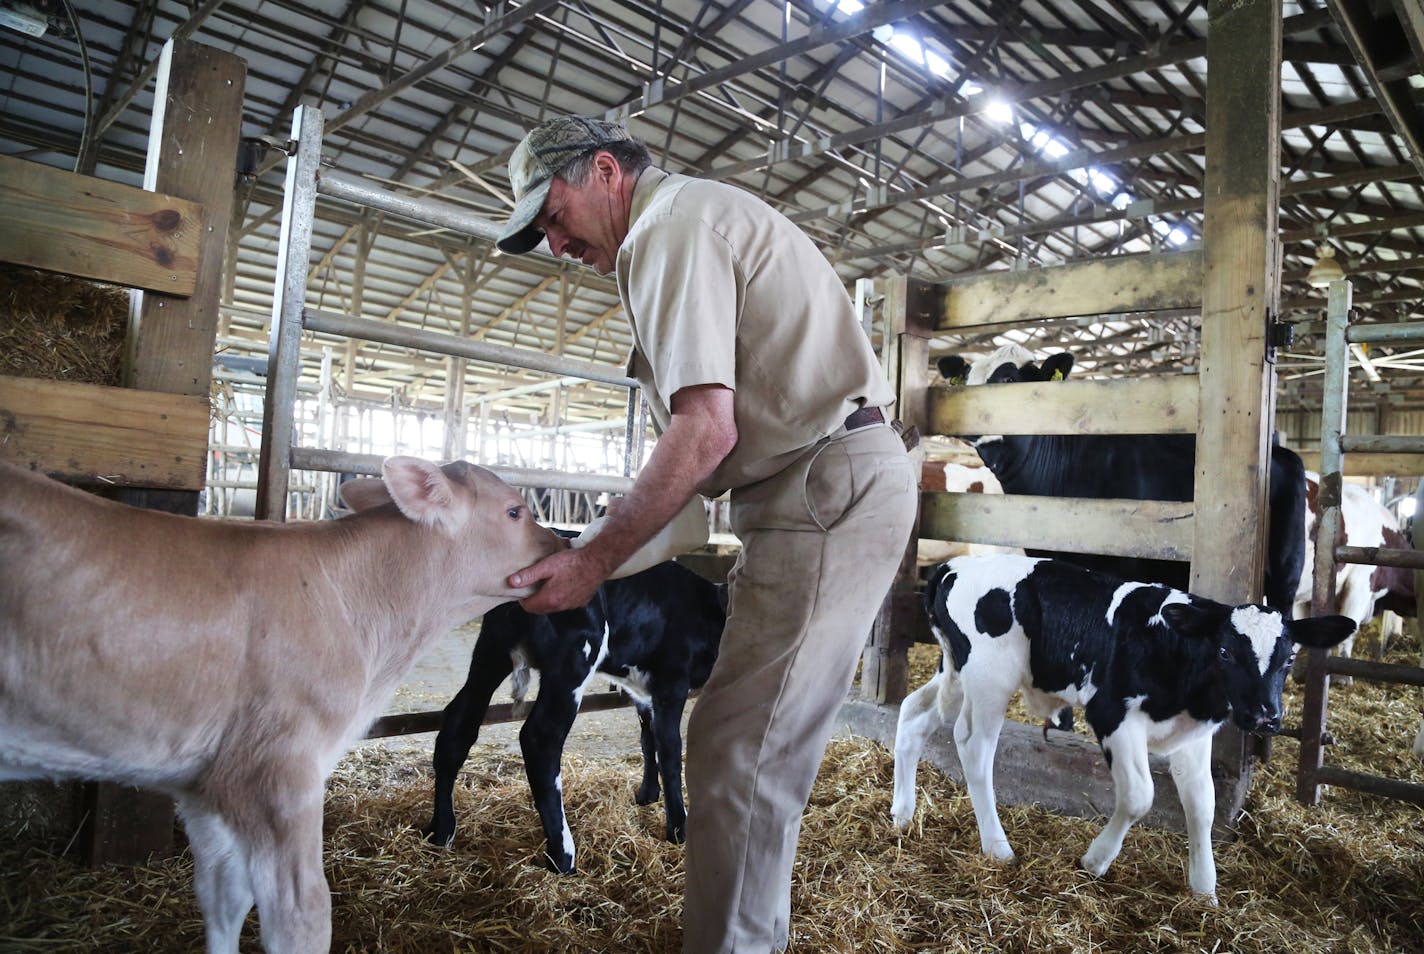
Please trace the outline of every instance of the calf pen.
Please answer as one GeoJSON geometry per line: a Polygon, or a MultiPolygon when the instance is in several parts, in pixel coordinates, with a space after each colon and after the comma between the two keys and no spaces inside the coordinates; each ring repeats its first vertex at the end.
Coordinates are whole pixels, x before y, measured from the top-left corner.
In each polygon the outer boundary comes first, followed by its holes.
{"type": "MultiPolygon", "coordinates": [[[[1239,478],[1217,479],[1229,470],[1264,481],[1263,451],[1269,446],[1253,426],[1270,426],[1266,415],[1198,444],[1196,502],[1097,500],[923,492],[919,536],[943,540],[1192,562],[1193,589],[1213,598],[1245,603],[1250,597],[1231,562],[1217,558],[1225,535],[1238,553],[1264,552],[1263,492],[1231,492],[1239,478]]],[[[1202,254],[1185,252],[1138,258],[1113,258],[1021,273],[997,273],[938,288],[906,281],[887,301],[905,311],[905,350],[926,351],[929,334],[983,330],[1029,321],[1099,313],[1146,312],[1201,307],[1202,254]]],[[[920,391],[902,389],[902,414],[923,409],[917,425],[928,434],[1208,434],[1219,426],[1217,417],[1201,420],[1212,387],[1232,388],[1244,402],[1246,386],[1205,375],[1110,381],[1073,381],[950,388],[919,384],[920,391]]],[[[1097,816],[1105,805],[1101,791],[1086,793],[1084,780],[1102,775],[1097,747],[1075,738],[1042,739],[1037,728],[1008,724],[1000,750],[1001,802],[1032,801],[1076,814],[1097,816]]],[[[1253,761],[1244,736],[1229,727],[1219,732],[1215,755],[1218,833],[1231,827],[1245,799],[1253,761]]],[[[909,613],[922,613],[913,594],[914,578],[902,573],[897,631],[883,626],[873,647],[882,702],[897,703],[904,692],[909,613]]],[[[1256,363],[1246,362],[1242,380],[1259,374],[1265,351],[1258,334],[1254,349],[1239,341],[1227,344],[1240,355],[1254,351],[1256,363]]],[[[1175,805],[1160,783],[1155,822],[1180,825],[1175,805]]],[[[1213,362],[1211,336],[1204,336],[1202,364],[1213,362]]],[[[901,358],[905,367],[929,364],[921,354],[901,358]]],[[[1261,567],[1259,559],[1253,569],[1258,599],[1261,567]]]]}

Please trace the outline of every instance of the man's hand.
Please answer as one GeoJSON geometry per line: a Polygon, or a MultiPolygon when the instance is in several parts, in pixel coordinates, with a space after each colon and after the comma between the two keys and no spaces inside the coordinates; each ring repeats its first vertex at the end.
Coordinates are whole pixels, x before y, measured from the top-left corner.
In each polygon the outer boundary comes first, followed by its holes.
{"type": "Polygon", "coordinates": [[[529,613],[544,614],[583,607],[592,600],[599,586],[611,573],[596,556],[583,549],[566,549],[550,556],[512,575],[508,582],[513,588],[542,584],[534,594],[520,601],[520,605],[529,613]]]}

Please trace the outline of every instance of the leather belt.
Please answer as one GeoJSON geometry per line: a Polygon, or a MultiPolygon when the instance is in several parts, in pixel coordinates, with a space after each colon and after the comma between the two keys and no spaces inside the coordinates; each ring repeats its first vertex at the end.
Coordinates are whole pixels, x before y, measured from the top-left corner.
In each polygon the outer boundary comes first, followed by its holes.
{"type": "Polygon", "coordinates": [[[844,422],[844,429],[849,431],[875,424],[883,423],[885,419],[880,407],[862,407],[849,415],[844,422]]]}

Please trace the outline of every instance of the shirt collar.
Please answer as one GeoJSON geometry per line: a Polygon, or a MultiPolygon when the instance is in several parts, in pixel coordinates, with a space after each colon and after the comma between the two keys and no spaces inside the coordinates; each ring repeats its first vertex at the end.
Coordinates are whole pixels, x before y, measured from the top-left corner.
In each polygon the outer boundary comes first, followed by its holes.
{"type": "Polygon", "coordinates": [[[650,166],[641,171],[636,182],[630,206],[629,223],[629,231],[649,204],[658,186],[670,175],[666,171],[650,166]]]}

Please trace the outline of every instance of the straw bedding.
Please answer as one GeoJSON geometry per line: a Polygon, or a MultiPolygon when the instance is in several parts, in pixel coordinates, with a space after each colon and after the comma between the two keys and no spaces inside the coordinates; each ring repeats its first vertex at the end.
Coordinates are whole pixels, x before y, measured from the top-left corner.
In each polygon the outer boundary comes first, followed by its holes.
{"type": "MultiPolygon", "coordinates": [[[[1185,846],[1182,834],[1134,827],[1118,860],[1102,880],[1078,871],[1076,861],[1101,824],[1030,808],[1003,808],[1004,824],[1020,856],[1015,865],[999,866],[982,859],[967,794],[933,769],[921,767],[920,810],[911,832],[897,836],[889,820],[893,758],[882,746],[848,738],[832,742],[805,819],[793,886],[793,952],[1257,952],[1424,952],[1424,830],[1419,808],[1330,788],[1322,808],[1306,809],[1291,800],[1296,743],[1278,739],[1272,761],[1259,773],[1236,841],[1217,845],[1220,907],[1210,908],[1185,889],[1185,846]]],[[[334,892],[334,950],[410,952],[663,952],[679,950],[683,850],[663,842],[661,806],[635,807],[636,758],[591,760],[570,752],[565,761],[566,804],[579,851],[579,873],[561,878],[542,867],[542,838],[517,756],[474,754],[455,793],[461,826],[451,851],[426,846],[408,827],[428,818],[431,781],[422,758],[366,743],[344,759],[329,786],[325,866],[334,892]]],[[[0,951],[163,952],[201,949],[202,933],[186,854],[143,867],[84,870],[50,853],[23,832],[0,845],[0,951]]],[[[1419,691],[1358,682],[1333,692],[1331,763],[1419,782],[1424,776],[1408,752],[1418,718],[1419,691]]],[[[932,655],[917,648],[915,686],[929,677],[932,655]]],[[[1405,643],[1389,654],[1392,661],[1414,663],[1420,647],[1405,643]]],[[[250,922],[242,950],[258,951],[256,926],[250,922]]]]}
{"type": "Polygon", "coordinates": [[[121,354],[126,335],[129,297],[126,290],[60,274],[0,263],[0,375],[71,381],[113,386],[121,385],[121,354]]]}

